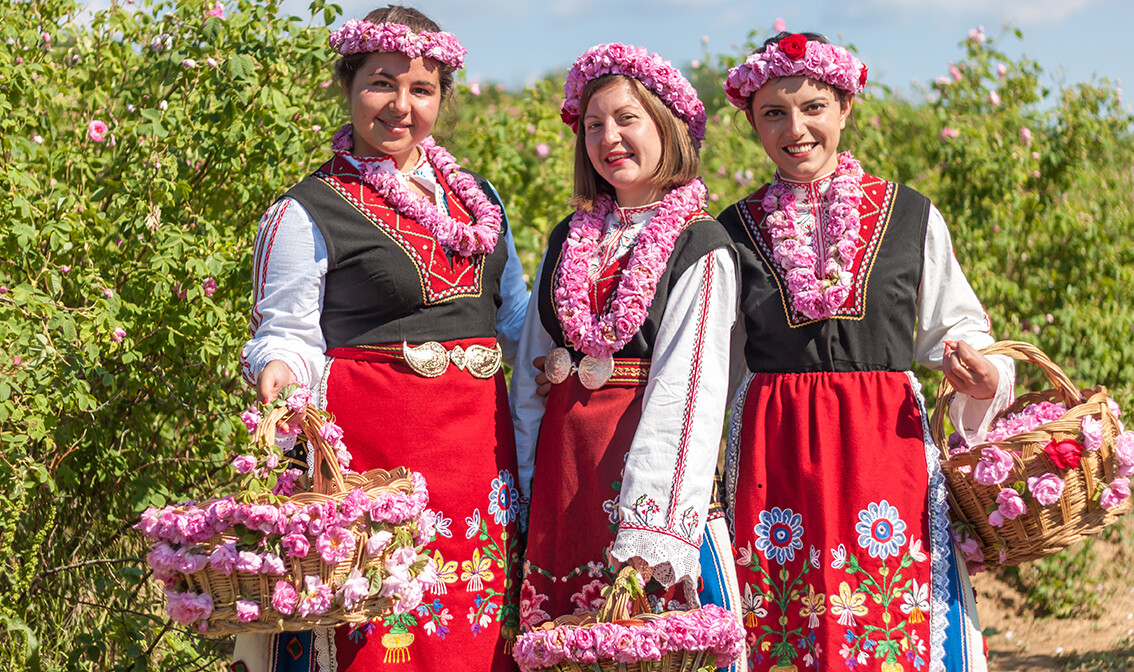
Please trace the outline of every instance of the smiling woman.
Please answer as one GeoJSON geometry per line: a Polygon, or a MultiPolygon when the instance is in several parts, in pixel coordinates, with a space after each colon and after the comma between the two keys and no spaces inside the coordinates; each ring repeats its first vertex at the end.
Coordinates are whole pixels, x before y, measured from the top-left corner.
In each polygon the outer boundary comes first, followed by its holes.
{"type": "Polygon", "coordinates": [[[735,316],[735,264],[724,229],[704,211],[706,191],[697,175],[706,114],[690,83],[661,56],[621,44],[597,45],[578,58],[567,77],[561,117],[576,130],[574,212],[552,230],[530,303],[510,394],[516,416],[521,489],[531,493],[528,552],[521,598],[521,624],[530,627],[555,617],[596,608],[602,589],[627,562],[649,580],[647,591],[656,610],[695,604],[726,391],[711,384],[727,374],[727,338],[735,316]],[[545,407],[535,391],[545,379],[552,383],[545,407]]]}
{"type": "MultiPolygon", "coordinates": [[[[499,196],[485,178],[459,168],[456,159],[430,137],[440,109],[453,90],[453,71],[462,67],[464,50],[458,41],[416,10],[392,6],[346,24],[329,39],[341,56],[335,70],[350,107],[350,121],[334,136],[326,163],[280,198],[261,219],[254,252],[252,333],[243,351],[244,375],[266,402],[292,381],[312,387],[321,406],[336,415],[354,471],[405,466],[426,476],[437,534],[426,546],[429,562],[411,568],[427,593],[390,578],[365,590],[398,598],[399,610],[387,617],[330,630],[237,640],[235,670],[367,672],[396,662],[401,670],[510,670],[507,641],[518,629],[519,547],[516,526],[519,509],[513,432],[501,364],[513,361],[528,295],[499,196]],[[469,524],[464,535],[449,530],[454,519],[469,524]]],[[[300,510],[287,525],[307,524],[312,514],[300,510]]],[[[303,584],[281,588],[303,592],[303,584]]]]}

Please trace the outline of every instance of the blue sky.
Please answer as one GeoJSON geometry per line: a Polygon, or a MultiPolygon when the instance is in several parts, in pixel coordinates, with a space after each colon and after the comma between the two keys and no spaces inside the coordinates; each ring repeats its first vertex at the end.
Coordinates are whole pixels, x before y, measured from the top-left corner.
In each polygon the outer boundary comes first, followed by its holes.
{"type": "MultiPolygon", "coordinates": [[[[961,41],[979,24],[1011,56],[1027,55],[1040,63],[1049,86],[1090,80],[1093,75],[1134,84],[1134,56],[1123,46],[1134,29],[1134,2],[1123,0],[827,0],[768,2],[764,0],[414,0],[405,3],[419,8],[460,39],[469,52],[466,61],[466,80],[520,86],[550,72],[567,68],[576,56],[593,44],[616,41],[647,47],[683,67],[702,56],[703,47],[711,54],[735,54],[753,28],[770,35],[774,20],[783,17],[789,30],[822,32],[838,44],[855,44],[874,81],[913,95],[912,79],[924,85],[948,71],[949,63],[962,57],[961,41]],[[1023,31],[1022,42],[1002,29],[1006,23],[1023,31]]],[[[339,0],[346,18],[362,18],[370,9],[387,4],[384,0],[339,0]]],[[[284,0],[284,11],[307,17],[308,0],[284,0]]]]}

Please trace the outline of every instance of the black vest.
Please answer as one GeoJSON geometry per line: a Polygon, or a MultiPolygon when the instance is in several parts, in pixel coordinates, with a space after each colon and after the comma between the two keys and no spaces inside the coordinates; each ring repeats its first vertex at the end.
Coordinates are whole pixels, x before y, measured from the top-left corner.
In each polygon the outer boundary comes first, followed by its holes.
{"type": "MultiPolygon", "coordinates": [[[[495,249],[491,253],[466,257],[446,253],[432,235],[388,206],[369,186],[362,183],[357,170],[345,159],[337,156],[284,194],[300,203],[316,223],[327,245],[328,263],[320,325],[328,348],[406,342],[412,344],[496,335],[496,312],[501,304],[500,279],[508,257],[503,223],[495,249]]],[[[442,179],[450,214],[463,221],[471,218],[442,179]]],[[[504,209],[483,177],[470,172],[490,201],[504,209]]]]}
{"type": "MultiPolygon", "coordinates": [[[[659,280],[645,320],[637,333],[613,357],[648,360],[652,358],[653,348],[670,291],[682,274],[702,257],[719,248],[732,248],[728,235],[718,222],[702,212],[694,215],[686,222],[686,227],[678,237],[665,269],[659,280]]],[[[558,224],[550,234],[539,287],[539,316],[546,331],[559,347],[567,347],[557,313],[554,292],[563,245],[569,232],[570,215],[558,224]]],[[[579,359],[583,354],[572,348],[574,359],[579,359]]]]}
{"type": "Polygon", "coordinates": [[[773,260],[770,242],[763,224],[765,215],[761,203],[768,185],[728,208],[719,218],[737,247],[741,276],[741,314],[748,334],[744,349],[747,365],[752,372],[906,371],[912,366],[919,290],[923,269],[924,247],[930,204],[928,199],[909,188],[868,175],[861,181],[866,195],[859,210],[865,246],[854,269],[854,290],[832,318],[811,320],[792,309],[781,270],[773,260]]]}

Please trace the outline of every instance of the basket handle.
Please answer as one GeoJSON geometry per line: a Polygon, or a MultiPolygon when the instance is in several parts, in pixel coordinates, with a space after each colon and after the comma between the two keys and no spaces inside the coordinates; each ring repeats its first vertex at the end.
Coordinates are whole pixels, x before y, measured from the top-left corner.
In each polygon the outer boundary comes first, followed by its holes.
{"type": "Polygon", "coordinates": [[[627,564],[618,573],[612,585],[603,590],[606,601],[596,614],[596,621],[608,623],[618,620],[629,619],[632,614],[647,613],[649,608],[638,573],[631,565],[627,564]]]}
{"type": "MultiPolygon", "coordinates": [[[[1039,366],[1054,389],[1062,400],[1069,408],[1083,402],[1082,393],[1060,368],[1043,352],[1033,344],[1017,341],[1005,341],[997,342],[979,351],[984,355],[1004,355],[1017,360],[1026,361],[1039,366]]],[[[944,418],[956,392],[949,381],[943,377],[938,390],[937,401],[930,422],[930,435],[947,460],[949,456],[947,445],[944,435],[944,418]]]]}
{"type": "Polygon", "coordinates": [[[318,431],[331,419],[328,414],[312,405],[307,405],[302,414],[294,413],[285,405],[282,404],[271,409],[263,418],[256,428],[254,435],[254,443],[266,445],[274,441],[277,426],[290,418],[299,417],[303,431],[308,443],[308,450],[312,452],[314,459],[314,491],[321,494],[331,494],[345,491],[346,487],[335,451],[328,441],[318,431]]]}

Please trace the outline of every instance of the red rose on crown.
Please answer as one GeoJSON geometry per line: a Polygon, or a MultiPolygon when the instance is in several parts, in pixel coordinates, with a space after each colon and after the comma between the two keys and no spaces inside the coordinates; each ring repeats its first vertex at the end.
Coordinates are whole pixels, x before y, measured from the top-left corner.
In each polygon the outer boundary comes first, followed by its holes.
{"type": "Polygon", "coordinates": [[[867,75],[868,71],[866,66],[864,64],[861,69],[858,83],[860,87],[865,86],[867,79],[867,75]]]}
{"type": "Polygon", "coordinates": [[[806,55],[806,50],[807,38],[800,34],[793,34],[784,38],[779,41],[779,47],[783,53],[792,60],[798,60],[806,55]]]}
{"type": "Polygon", "coordinates": [[[1053,440],[1043,449],[1057,468],[1064,469],[1077,468],[1080,463],[1083,450],[1083,446],[1078,441],[1069,438],[1061,440],[1053,440]]]}

